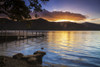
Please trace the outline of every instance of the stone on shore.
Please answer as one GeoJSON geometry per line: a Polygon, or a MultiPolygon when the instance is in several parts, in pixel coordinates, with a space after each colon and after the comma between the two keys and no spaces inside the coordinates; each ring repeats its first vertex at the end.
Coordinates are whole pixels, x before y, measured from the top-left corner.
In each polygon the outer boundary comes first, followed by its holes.
{"type": "Polygon", "coordinates": [[[24,55],[21,53],[19,53],[15,55],[12,57],[15,59],[21,59],[24,55]]]}
{"type": "Polygon", "coordinates": [[[33,55],[29,55],[25,56],[21,53],[16,54],[11,57],[4,56],[0,56],[0,67],[41,67],[43,55],[44,56],[46,53],[42,51],[36,51],[33,55]],[[5,60],[6,58],[6,62],[5,60]]]}
{"type": "Polygon", "coordinates": [[[47,54],[45,53],[47,52],[40,51],[36,51],[34,54],[37,59],[38,64],[42,64],[42,57],[47,54]]]}
{"type": "Polygon", "coordinates": [[[31,57],[26,61],[30,64],[35,64],[33,65],[38,64],[37,59],[38,58],[32,57],[31,57]]]}
{"type": "Polygon", "coordinates": [[[36,54],[41,54],[42,56],[46,55],[46,52],[41,51],[37,51],[33,53],[36,54]]]}
{"type": "Polygon", "coordinates": [[[25,60],[27,61],[30,57],[34,57],[34,55],[26,55],[28,56],[24,56],[20,59],[25,60]]]}
{"type": "Polygon", "coordinates": [[[5,61],[6,61],[4,56],[0,56],[0,66],[2,66],[0,67],[5,66],[5,61]]]}
{"type": "Polygon", "coordinates": [[[21,59],[22,59],[28,62],[29,63],[34,64],[38,63],[36,64],[42,64],[42,60],[43,56],[47,53],[42,51],[41,51],[37,51],[32,55],[23,56],[21,59]]]}

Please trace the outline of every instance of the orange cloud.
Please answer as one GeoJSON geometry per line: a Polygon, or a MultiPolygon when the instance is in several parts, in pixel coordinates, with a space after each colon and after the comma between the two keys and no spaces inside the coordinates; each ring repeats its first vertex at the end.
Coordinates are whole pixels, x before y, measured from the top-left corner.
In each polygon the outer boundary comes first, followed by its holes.
{"type": "Polygon", "coordinates": [[[61,19],[64,20],[68,20],[71,21],[69,20],[74,21],[79,21],[87,19],[86,18],[86,16],[81,14],[68,12],[66,11],[67,12],[57,11],[50,12],[46,10],[42,10],[44,11],[40,13],[38,13],[40,17],[41,17],[50,21],[54,21],[61,20],[61,19]]]}

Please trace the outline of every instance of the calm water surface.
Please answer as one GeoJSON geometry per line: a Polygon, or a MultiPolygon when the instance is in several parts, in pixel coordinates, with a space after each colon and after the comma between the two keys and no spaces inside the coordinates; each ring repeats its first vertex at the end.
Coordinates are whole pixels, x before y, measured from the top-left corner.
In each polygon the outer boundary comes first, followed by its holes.
{"type": "Polygon", "coordinates": [[[45,31],[47,32],[46,37],[34,38],[27,39],[18,41],[19,40],[7,43],[0,44],[0,55],[4,55],[11,56],[17,53],[19,53],[19,52],[24,54],[25,55],[29,55],[38,50],[41,50],[41,46],[42,47],[45,49],[41,51],[45,51],[47,53],[43,58],[43,65],[46,65],[50,67],[100,67],[100,31],[45,31]]]}

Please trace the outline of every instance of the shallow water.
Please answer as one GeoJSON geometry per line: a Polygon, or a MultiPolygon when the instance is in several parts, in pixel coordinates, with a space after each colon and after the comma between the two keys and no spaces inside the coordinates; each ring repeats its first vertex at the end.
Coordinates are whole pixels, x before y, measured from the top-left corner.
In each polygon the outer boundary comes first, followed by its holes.
{"type": "MultiPolygon", "coordinates": [[[[14,41],[7,43],[0,44],[0,55],[4,55],[11,56],[17,53],[19,53],[19,52],[24,54],[25,55],[29,55],[34,53],[35,51],[40,50],[41,50],[41,47],[45,48],[41,51],[45,51],[47,54],[44,56],[43,61],[43,65],[46,65],[50,67],[68,67],[66,66],[71,67],[100,67],[100,31],[39,31],[42,32],[46,32],[46,37],[34,38],[27,39],[14,41]]],[[[32,32],[31,30],[30,33],[32,32]]]]}

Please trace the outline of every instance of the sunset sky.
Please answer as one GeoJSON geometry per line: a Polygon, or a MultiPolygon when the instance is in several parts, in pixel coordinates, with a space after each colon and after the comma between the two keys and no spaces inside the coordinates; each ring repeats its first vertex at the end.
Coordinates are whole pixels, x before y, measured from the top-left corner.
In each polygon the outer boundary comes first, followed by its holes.
{"type": "Polygon", "coordinates": [[[50,21],[57,21],[66,20],[71,21],[82,22],[86,21],[96,23],[100,23],[100,0],[51,0],[48,2],[44,5],[43,4],[43,8],[47,9],[45,10],[41,13],[40,12],[41,17],[42,17],[50,21]]]}
{"type": "MultiPolygon", "coordinates": [[[[79,22],[77,23],[84,22],[90,22],[100,24],[100,0],[50,0],[50,1],[44,4],[43,2],[42,4],[43,8],[42,6],[43,10],[44,8],[43,12],[37,14],[39,14],[39,17],[43,18],[49,21],[53,21],[57,22],[62,21],[66,21],[79,22]]],[[[28,5],[29,5],[29,4],[28,0],[25,0],[25,4],[28,5]]],[[[33,19],[34,19],[34,12],[32,13],[30,13],[33,19]]],[[[2,15],[0,17],[4,17],[6,16],[2,15]]]]}

